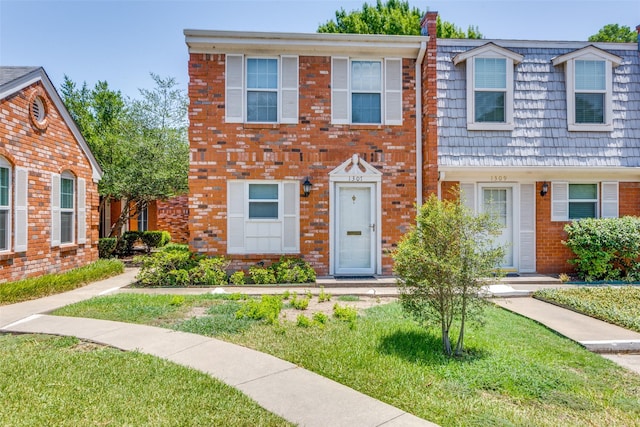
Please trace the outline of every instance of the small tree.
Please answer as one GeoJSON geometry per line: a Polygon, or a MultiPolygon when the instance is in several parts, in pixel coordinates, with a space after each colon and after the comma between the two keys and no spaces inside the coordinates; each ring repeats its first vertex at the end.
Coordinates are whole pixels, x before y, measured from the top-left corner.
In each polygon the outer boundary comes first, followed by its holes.
{"type": "Polygon", "coordinates": [[[444,354],[460,356],[463,352],[465,327],[468,320],[478,318],[484,301],[481,294],[481,287],[487,284],[486,279],[495,275],[497,266],[504,256],[504,248],[495,244],[494,239],[499,230],[499,225],[487,214],[473,215],[459,199],[441,201],[433,194],[419,210],[415,225],[402,239],[393,255],[395,272],[399,275],[400,302],[403,308],[423,324],[438,323],[441,329],[444,354]],[[450,335],[455,320],[459,321],[458,337],[453,351],[450,335]]]}
{"type": "Polygon", "coordinates": [[[629,43],[633,43],[637,41],[638,37],[637,33],[628,26],[621,26],[617,24],[607,24],[596,33],[588,38],[588,41],[595,42],[610,42],[629,43]]]}

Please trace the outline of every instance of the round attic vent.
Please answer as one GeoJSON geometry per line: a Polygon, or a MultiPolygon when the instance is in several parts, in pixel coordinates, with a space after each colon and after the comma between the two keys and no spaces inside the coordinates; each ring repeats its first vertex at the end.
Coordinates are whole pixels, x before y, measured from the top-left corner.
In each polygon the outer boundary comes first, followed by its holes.
{"type": "Polygon", "coordinates": [[[45,130],[48,124],[47,121],[48,106],[44,97],[41,91],[36,91],[32,96],[30,100],[29,109],[29,115],[33,125],[36,129],[41,130],[45,130]]]}

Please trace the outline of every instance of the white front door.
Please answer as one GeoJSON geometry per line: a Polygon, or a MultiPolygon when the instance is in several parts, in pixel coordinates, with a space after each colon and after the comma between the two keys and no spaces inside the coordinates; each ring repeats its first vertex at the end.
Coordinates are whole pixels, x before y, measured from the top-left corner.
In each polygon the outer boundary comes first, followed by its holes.
{"type": "Polygon", "coordinates": [[[481,186],[481,211],[491,213],[501,226],[501,232],[497,239],[497,243],[505,248],[505,255],[501,267],[509,269],[518,268],[514,263],[514,231],[513,198],[513,189],[510,187],[481,186]]]}
{"type": "Polygon", "coordinates": [[[352,274],[369,275],[375,273],[375,235],[377,226],[375,222],[375,184],[364,183],[360,184],[341,184],[336,184],[337,196],[336,200],[335,243],[336,256],[335,261],[335,274],[352,274]]]}

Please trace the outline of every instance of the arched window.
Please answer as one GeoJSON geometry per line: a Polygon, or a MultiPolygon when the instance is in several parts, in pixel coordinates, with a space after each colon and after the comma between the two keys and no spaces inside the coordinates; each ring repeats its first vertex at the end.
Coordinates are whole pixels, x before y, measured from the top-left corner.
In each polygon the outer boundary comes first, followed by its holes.
{"type": "Polygon", "coordinates": [[[0,252],[5,251],[9,251],[11,247],[11,198],[12,191],[11,174],[11,165],[4,157],[0,157],[0,252]]]}

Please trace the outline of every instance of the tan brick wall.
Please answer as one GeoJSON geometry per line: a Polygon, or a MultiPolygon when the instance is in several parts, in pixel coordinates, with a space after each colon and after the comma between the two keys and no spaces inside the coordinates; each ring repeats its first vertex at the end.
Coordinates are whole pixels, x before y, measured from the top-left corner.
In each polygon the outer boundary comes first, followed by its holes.
{"type": "Polygon", "coordinates": [[[189,221],[188,195],[174,197],[165,201],[157,201],[154,203],[156,224],[154,229],[168,231],[171,235],[173,243],[188,243],[189,239],[188,219],[189,221]]]}
{"type": "MultiPolygon", "coordinates": [[[[355,126],[331,124],[331,58],[327,56],[300,56],[299,61],[299,123],[294,125],[254,125],[225,123],[225,87],[224,82],[225,56],[221,54],[191,54],[189,65],[190,128],[189,135],[191,149],[189,211],[190,246],[203,253],[225,255],[227,242],[226,227],[226,181],[230,179],[285,179],[303,181],[308,175],[314,186],[309,197],[300,199],[300,233],[301,254],[322,276],[329,273],[329,172],[356,153],[382,173],[382,228],[383,274],[392,274],[392,261],[387,252],[392,249],[415,216],[416,178],[415,60],[403,59],[403,126],[355,126]]],[[[236,266],[252,264],[258,261],[276,259],[280,256],[258,254],[254,256],[233,256],[236,266]]]]}
{"type": "Polygon", "coordinates": [[[53,103],[40,83],[36,83],[11,96],[0,101],[0,152],[14,167],[23,167],[28,169],[28,251],[20,253],[12,253],[0,255],[0,283],[49,273],[65,271],[84,265],[97,259],[98,223],[99,225],[97,185],[92,181],[92,171],[89,161],[53,103]],[[59,173],[70,170],[76,177],[86,179],[87,243],[63,248],[50,246],[51,218],[50,202],[51,198],[51,173],[59,173]],[[36,90],[46,99],[47,107],[48,126],[42,131],[32,126],[29,116],[29,103],[36,90]]]}

